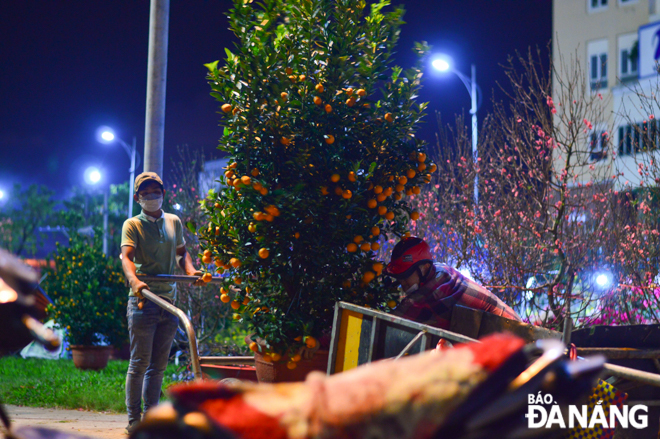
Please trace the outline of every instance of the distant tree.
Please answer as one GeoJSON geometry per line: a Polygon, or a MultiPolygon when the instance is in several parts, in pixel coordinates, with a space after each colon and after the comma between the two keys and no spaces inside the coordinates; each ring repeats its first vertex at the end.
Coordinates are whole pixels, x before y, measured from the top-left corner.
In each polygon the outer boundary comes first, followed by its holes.
{"type": "Polygon", "coordinates": [[[52,198],[55,192],[42,185],[31,185],[24,191],[20,185],[15,184],[10,195],[11,199],[10,205],[0,212],[0,247],[7,249],[18,256],[22,256],[31,251],[35,251],[39,242],[38,229],[49,224],[52,218],[56,201],[52,198]]]}
{"type": "MultiPolygon", "coordinates": [[[[50,224],[52,226],[61,226],[71,231],[76,231],[84,227],[90,226],[96,230],[103,231],[103,209],[104,205],[103,194],[97,191],[92,192],[75,186],[70,197],[62,201],[60,208],[55,211],[50,224]]],[[[128,194],[128,181],[117,185],[110,185],[109,189],[108,210],[108,231],[109,255],[119,256],[120,250],[121,228],[126,217],[128,194]]]]}

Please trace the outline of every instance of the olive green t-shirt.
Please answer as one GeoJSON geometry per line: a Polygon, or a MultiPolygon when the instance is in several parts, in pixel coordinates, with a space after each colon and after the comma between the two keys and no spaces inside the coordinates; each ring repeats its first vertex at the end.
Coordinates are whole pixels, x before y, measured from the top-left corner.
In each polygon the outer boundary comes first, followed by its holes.
{"type": "MultiPolygon", "coordinates": [[[[122,228],[121,245],[134,247],[135,251],[134,261],[137,274],[155,275],[160,274],[173,275],[177,263],[176,250],[185,245],[181,220],[175,215],[162,212],[161,218],[156,219],[147,215],[143,212],[125,221],[122,228]]],[[[176,289],[175,283],[161,282],[147,282],[150,291],[158,295],[173,300],[176,289]]],[[[128,296],[135,296],[131,289],[128,296]]]]}

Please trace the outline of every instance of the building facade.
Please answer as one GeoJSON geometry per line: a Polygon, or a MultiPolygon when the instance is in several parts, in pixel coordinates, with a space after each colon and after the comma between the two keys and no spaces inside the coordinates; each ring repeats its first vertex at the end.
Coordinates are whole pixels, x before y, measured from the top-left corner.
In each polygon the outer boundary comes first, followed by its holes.
{"type": "Polygon", "coordinates": [[[586,76],[586,85],[592,92],[603,97],[603,120],[595,121],[588,138],[591,162],[596,166],[610,166],[616,161],[613,167],[624,174],[618,179],[619,185],[639,186],[641,180],[636,167],[642,154],[654,154],[655,146],[659,145],[660,125],[655,117],[660,115],[660,109],[649,99],[640,100],[639,93],[652,96],[659,91],[658,62],[660,58],[660,0],[553,0],[553,62],[558,65],[568,57],[576,56],[581,69],[586,76]]]}

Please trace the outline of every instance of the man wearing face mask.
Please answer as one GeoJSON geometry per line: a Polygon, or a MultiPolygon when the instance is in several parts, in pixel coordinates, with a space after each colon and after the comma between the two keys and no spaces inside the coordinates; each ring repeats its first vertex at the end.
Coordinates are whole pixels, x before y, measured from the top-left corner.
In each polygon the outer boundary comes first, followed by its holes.
{"type": "MultiPolygon", "coordinates": [[[[129,421],[126,434],[133,433],[141,418],[141,400],[144,399],[144,412],[159,403],[162,381],[172,343],[178,327],[177,317],[142,297],[141,290],[147,289],[169,302],[173,302],[176,287],[174,283],[152,282],[148,285],[137,277],[137,273],[151,275],[163,274],[172,275],[177,265],[188,275],[199,275],[192,262],[190,255],[186,252],[181,221],[176,215],[166,213],[161,209],[165,192],[162,180],[155,172],[144,172],[136,177],[134,198],[142,208],[141,213],[123,223],[121,244],[123,271],[130,285],[129,298],[127,313],[131,354],[126,383],[126,402],[129,421]]],[[[194,285],[202,285],[202,280],[198,279],[194,285]]]]}
{"type": "Polygon", "coordinates": [[[429,245],[422,239],[415,237],[403,238],[393,249],[391,261],[384,270],[386,274],[398,280],[405,296],[392,313],[404,318],[444,329],[449,329],[452,307],[457,304],[481,310],[514,320],[520,321],[519,317],[513,310],[494,294],[465,276],[450,266],[434,262],[429,245]]]}

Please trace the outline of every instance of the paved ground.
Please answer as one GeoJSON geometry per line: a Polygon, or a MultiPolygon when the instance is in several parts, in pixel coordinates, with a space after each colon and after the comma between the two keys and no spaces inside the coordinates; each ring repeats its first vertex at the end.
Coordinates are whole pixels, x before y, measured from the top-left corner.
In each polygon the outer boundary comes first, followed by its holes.
{"type": "Polygon", "coordinates": [[[125,414],[120,415],[86,411],[53,409],[47,408],[23,407],[7,405],[5,408],[12,422],[14,427],[25,425],[50,428],[66,432],[86,435],[101,439],[124,439],[128,437],[122,434],[127,424],[127,418],[125,414]]]}

